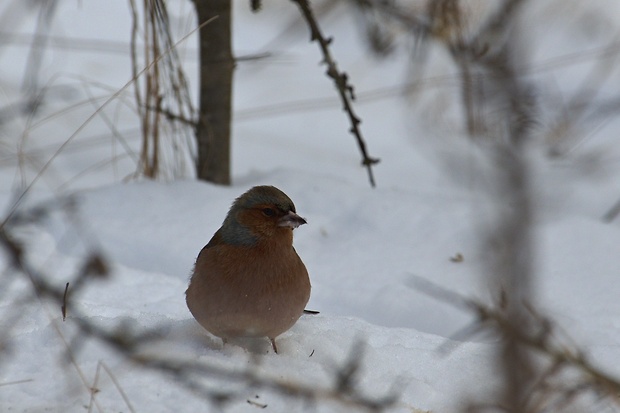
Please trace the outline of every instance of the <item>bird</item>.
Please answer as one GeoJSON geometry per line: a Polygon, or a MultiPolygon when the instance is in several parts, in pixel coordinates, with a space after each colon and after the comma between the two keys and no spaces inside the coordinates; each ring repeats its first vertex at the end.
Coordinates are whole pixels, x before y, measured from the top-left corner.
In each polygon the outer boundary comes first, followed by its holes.
{"type": "Polygon", "coordinates": [[[225,345],[229,339],[244,337],[266,337],[270,340],[273,350],[277,355],[276,337],[291,328],[301,316],[310,297],[311,285],[307,269],[293,246],[293,230],[308,222],[298,215],[294,204],[288,196],[275,186],[253,186],[233,202],[221,226],[198,255],[186,293],[186,304],[192,315],[205,330],[222,339],[225,345]]]}

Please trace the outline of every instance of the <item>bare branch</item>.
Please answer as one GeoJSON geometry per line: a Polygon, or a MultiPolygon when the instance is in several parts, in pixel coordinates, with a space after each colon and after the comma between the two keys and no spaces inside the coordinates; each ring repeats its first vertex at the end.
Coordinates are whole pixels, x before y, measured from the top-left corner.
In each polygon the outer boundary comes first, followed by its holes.
{"type": "Polygon", "coordinates": [[[372,187],[376,186],[372,169],[372,165],[377,164],[379,159],[368,156],[367,148],[360,129],[361,120],[355,113],[353,109],[352,102],[355,98],[354,90],[353,86],[349,83],[348,75],[344,72],[340,72],[335,61],[331,55],[329,46],[333,39],[324,37],[313,13],[308,0],[291,0],[298,5],[303,16],[310,30],[311,40],[318,43],[323,56],[323,62],[327,67],[326,73],[333,81],[339,93],[340,98],[343,105],[343,110],[347,113],[351,126],[350,131],[354,136],[356,140],[362,156],[362,165],[367,168],[370,183],[372,187]]]}

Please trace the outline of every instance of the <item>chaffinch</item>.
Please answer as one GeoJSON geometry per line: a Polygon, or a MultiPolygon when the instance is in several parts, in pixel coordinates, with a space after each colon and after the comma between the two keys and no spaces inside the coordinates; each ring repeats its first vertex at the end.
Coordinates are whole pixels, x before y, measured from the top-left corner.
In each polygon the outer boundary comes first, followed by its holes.
{"type": "Polygon", "coordinates": [[[288,196],[274,186],[255,186],[234,201],[221,227],[198,255],[186,295],[186,303],[193,316],[207,331],[223,339],[225,344],[228,338],[245,337],[266,337],[270,339],[274,352],[278,353],[275,338],[292,327],[302,314],[309,299],[311,287],[306,268],[293,247],[293,229],[307,222],[297,214],[294,204],[288,196]]]}

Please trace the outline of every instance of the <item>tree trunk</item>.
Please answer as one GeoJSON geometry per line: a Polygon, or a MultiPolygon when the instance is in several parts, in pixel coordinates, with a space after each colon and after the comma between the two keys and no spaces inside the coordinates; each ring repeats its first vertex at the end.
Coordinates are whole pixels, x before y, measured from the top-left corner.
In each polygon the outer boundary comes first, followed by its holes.
{"type": "Polygon", "coordinates": [[[231,182],[230,169],[232,90],[233,71],[235,66],[231,48],[231,6],[232,0],[193,0],[196,9],[199,25],[215,17],[217,17],[200,29],[200,88],[198,125],[196,129],[197,151],[197,157],[196,166],[198,179],[228,186],[231,182]]]}

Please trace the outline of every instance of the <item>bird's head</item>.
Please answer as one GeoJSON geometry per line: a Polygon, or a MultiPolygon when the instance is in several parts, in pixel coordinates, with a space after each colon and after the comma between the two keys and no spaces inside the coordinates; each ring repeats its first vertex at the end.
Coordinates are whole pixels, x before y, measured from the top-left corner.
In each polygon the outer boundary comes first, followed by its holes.
{"type": "Polygon", "coordinates": [[[259,241],[279,236],[286,236],[292,240],[292,230],[306,223],[305,219],[298,215],[291,199],[280,190],[272,186],[255,186],[236,199],[230,209],[221,229],[224,240],[229,243],[237,245],[252,245],[259,241]]]}

